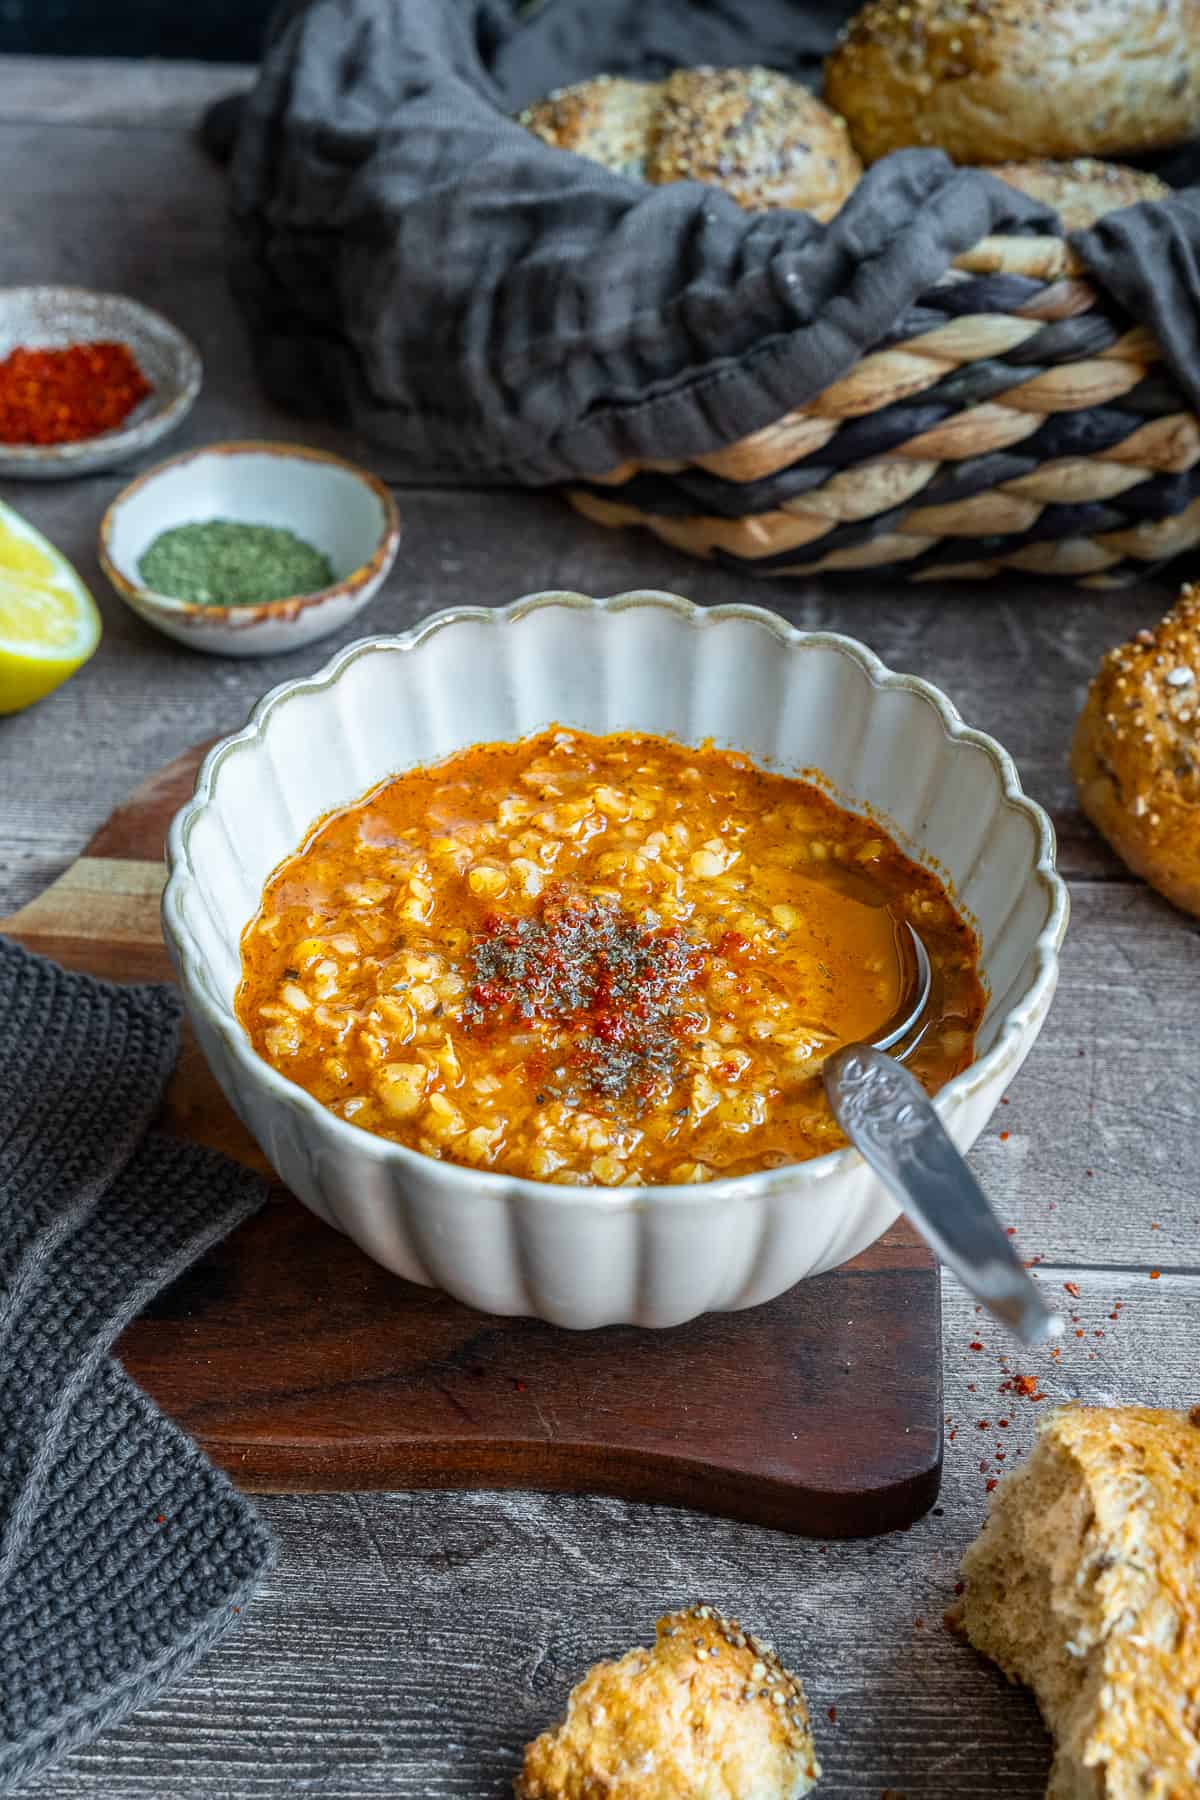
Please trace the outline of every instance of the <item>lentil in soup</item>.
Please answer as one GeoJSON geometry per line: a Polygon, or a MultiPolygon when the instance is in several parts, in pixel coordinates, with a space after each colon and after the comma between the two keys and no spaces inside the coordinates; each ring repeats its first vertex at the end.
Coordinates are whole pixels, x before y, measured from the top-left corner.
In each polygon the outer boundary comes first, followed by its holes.
{"type": "Polygon", "coordinates": [[[876,1036],[906,1001],[912,975],[904,920],[916,925],[933,965],[932,1023],[909,1065],[931,1092],[968,1065],[984,1005],[976,939],[936,875],[906,856],[871,819],[844,810],[814,784],[758,769],[745,755],[634,732],[600,736],[554,727],[515,744],[481,744],[391,779],[323,820],[267,882],[260,911],[244,932],[237,1012],[259,1055],[345,1120],[436,1158],[553,1182],[610,1185],[698,1182],[802,1161],[844,1144],[818,1080],[822,1060],[841,1043],[876,1036]]]}

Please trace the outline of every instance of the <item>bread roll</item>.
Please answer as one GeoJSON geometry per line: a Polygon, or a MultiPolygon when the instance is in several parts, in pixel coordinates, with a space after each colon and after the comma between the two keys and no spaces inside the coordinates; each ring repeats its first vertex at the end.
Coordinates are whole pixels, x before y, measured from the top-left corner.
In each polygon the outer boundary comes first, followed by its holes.
{"type": "Polygon", "coordinates": [[[861,175],[861,165],[850,144],[844,122],[799,85],[772,70],[750,68],[677,70],[664,83],[644,84],[606,76],[565,88],[524,110],[519,121],[549,145],[591,158],[618,172],[656,185],[692,178],[719,187],[748,211],[779,207],[807,210],[823,222],[836,214],[861,175]]]}
{"type": "Polygon", "coordinates": [[[808,1711],[801,1684],[784,1670],[770,1648],[706,1605],[660,1618],[654,1648],[631,1650],[618,1661],[597,1664],[571,1693],[564,1722],[529,1744],[515,1790],[518,1800],[685,1800],[796,1800],[809,1793],[820,1774],[810,1733],[808,1711]]]}
{"type": "Polygon", "coordinates": [[[1078,1408],[1058,1410],[1045,1421],[1028,1464],[1001,1481],[982,1533],[963,1558],[964,1597],[950,1619],[1014,1681],[1031,1686],[1057,1743],[1047,1800],[1174,1800],[1200,1794],[1200,1587],[1200,1427],[1193,1416],[1139,1407],[1078,1408]]]}
{"type": "Polygon", "coordinates": [[[1119,164],[1078,157],[1068,162],[1040,161],[998,164],[988,171],[1025,194],[1054,208],[1067,231],[1087,228],[1107,213],[1143,201],[1159,201],[1168,198],[1173,191],[1154,175],[1119,164]]]}
{"type": "Polygon", "coordinates": [[[855,146],[868,163],[902,147],[932,146],[967,164],[1138,151],[1173,145],[1200,131],[1200,0],[953,0],[867,0],[826,65],[824,98],[847,119],[855,146]]]}
{"type": "Polygon", "coordinates": [[[1071,762],[1082,809],[1127,865],[1183,910],[1200,915],[1200,586],[1187,586],[1176,605],[1153,632],[1146,630],[1106,655],[1092,683],[1075,730],[1071,762]]]}

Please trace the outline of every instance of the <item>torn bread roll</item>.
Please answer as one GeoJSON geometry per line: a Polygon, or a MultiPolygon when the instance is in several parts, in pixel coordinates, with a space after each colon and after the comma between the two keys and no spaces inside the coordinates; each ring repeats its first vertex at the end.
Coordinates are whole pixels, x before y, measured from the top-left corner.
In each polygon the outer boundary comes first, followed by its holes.
{"type": "Polygon", "coordinates": [[[1200,1415],[1127,1406],[1060,1409],[1045,1419],[1029,1462],[1000,1482],[982,1533],[963,1559],[964,1596],[949,1620],[1014,1681],[1030,1685],[1056,1742],[1047,1800],[1172,1800],[1200,1792],[1200,1415]]]}
{"type": "Polygon", "coordinates": [[[564,1721],[529,1744],[515,1788],[517,1800],[689,1800],[798,1800],[811,1791],[819,1776],[803,1688],[779,1663],[772,1648],[706,1604],[660,1618],[654,1647],[633,1649],[617,1661],[597,1664],[571,1692],[564,1721]]]}

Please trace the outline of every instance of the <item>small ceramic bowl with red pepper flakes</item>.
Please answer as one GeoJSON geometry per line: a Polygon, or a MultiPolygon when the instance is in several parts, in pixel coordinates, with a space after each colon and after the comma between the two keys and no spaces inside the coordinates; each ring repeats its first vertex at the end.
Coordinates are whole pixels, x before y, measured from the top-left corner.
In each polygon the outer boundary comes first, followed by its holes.
{"type": "Polygon", "coordinates": [[[188,413],[201,386],[203,364],[190,340],[163,316],[129,297],[67,286],[0,288],[0,476],[24,479],[59,479],[98,472],[128,461],[162,440],[188,413]]]}

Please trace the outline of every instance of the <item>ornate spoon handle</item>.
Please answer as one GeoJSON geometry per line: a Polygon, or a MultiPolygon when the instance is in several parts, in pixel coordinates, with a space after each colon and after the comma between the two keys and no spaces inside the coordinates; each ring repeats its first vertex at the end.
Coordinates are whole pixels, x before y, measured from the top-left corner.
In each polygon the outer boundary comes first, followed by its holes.
{"type": "Polygon", "coordinates": [[[824,1079],[832,1110],[847,1136],[886,1185],[933,1250],[985,1307],[1027,1344],[1035,1344],[1062,1333],[1062,1318],[1048,1310],[1038,1289],[1022,1265],[967,1163],[946,1133],[922,1086],[898,1061],[866,1044],[841,1048],[824,1066],[824,1079]]]}

